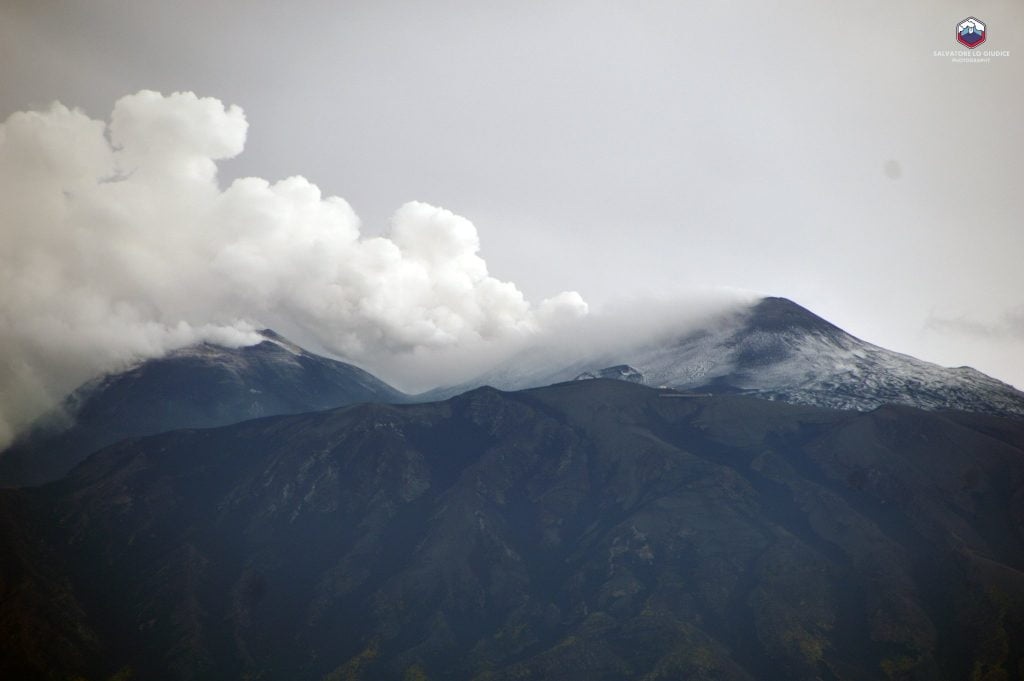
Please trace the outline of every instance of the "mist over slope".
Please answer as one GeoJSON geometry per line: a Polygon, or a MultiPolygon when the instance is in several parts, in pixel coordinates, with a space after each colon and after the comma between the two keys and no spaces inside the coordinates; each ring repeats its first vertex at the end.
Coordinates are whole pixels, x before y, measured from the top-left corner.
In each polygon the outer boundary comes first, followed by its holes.
{"type": "Polygon", "coordinates": [[[118,441],[177,429],[219,426],[262,416],[316,411],[361,402],[407,402],[408,396],[355,366],[312,354],[272,331],[261,330],[261,343],[237,349],[206,343],[173,351],[163,358],[147,360],[123,372],[107,375],[83,385],[66,399],[61,409],[49,413],[5,450],[0,450],[0,486],[33,485],[60,478],[94,450],[118,441]]]}
{"type": "Polygon", "coordinates": [[[406,203],[394,214],[386,237],[364,237],[358,216],[342,198],[322,196],[317,186],[297,175],[274,183],[255,177],[238,179],[225,189],[217,183],[217,161],[240,154],[249,128],[241,108],[189,93],[162,94],[144,90],[116,101],[109,124],[55,102],[48,110],[15,113],[0,125],[0,229],[0,350],[0,445],[84,380],[203,341],[239,346],[260,342],[255,329],[268,327],[315,341],[322,349],[365,366],[392,356],[456,346],[471,354],[476,347],[532,334],[559,320],[585,314],[587,305],[577,293],[565,292],[531,305],[515,284],[492,277],[479,253],[479,237],[473,223],[444,209],[419,202],[406,203]]]}
{"type": "Polygon", "coordinates": [[[0,265],[0,448],[83,382],[201,342],[237,348],[261,342],[257,328],[275,328],[321,352],[358,364],[409,393],[452,384],[465,388],[485,382],[508,388],[544,384],[623,363],[637,367],[650,383],[689,386],[715,381],[780,399],[862,408],[893,400],[937,408],[974,408],[956,394],[988,392],[998,413],[1018,413],[999,394],[1010,394],[975,372],[943,372],[871,346],[818,331],[797,335],[748,331],[744,341],[730,335],[754,293],[714,290],[673,302],[628,304],[594,315],[580,294],[568,290],[532,304],[514,283],[493,278],[480,254],[480,237],[473,223],[444,209],[413,201],[397,209],[383,237],[367,237],[353,209],[340,197],[324,197],[315,185],[298,175],[273,183],[260,178],[241,178],[222,189],[217,180],[217,162],[241,154],[249,127],[241,108],[189,93],[162,94],[144,90],[116,101],[108,123],[55,102],[48,110],[15,113],[0,125],[0,231],[4,236],[0,265]],[[770,335],[781,359],[751,368],[744,357],[770,335]],[[857,388],[855,374],[871,379],[864,389],[857,388]]]}
{"type": "MultiPolygon", "coordinates": [[[[630,378],[654,386],[664,386],[693,391],[738,392],[795,403],[843,409],[870,410],[886,404],[903,404],[931,410],[949,409],[1013,416],[1024,416],[1024,393],[968,367],[946,368],[864,342],[788,299],[767,296],[744,305],[735,305],[705,319],[701,325],[685,325],[674,333],[669,326],[656,335],[645,328],[622,328],[619,334],[605,337],[600,345],[587,345],[574,337],[536,345],[466,383],[428,393],[431,397],[445,397],[482,384],[509,390],[535,387],[589,375],[601,375],[606,368],[624,365],[638,373],[630,378]]],[[[593,319],[577,324],[582,329],[593,319]]]]}

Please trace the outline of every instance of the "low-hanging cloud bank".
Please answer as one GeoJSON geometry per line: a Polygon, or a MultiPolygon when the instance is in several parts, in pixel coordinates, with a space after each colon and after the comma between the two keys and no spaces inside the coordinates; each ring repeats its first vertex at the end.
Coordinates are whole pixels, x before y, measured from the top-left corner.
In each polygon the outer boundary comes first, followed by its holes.
{"type": "Polygon", "coordinates": [[[162,94],[143,90],[116,102],[109,124],[55,102],[48,110],[15,113],[0,128],[0,447],[7,445],[15,432],[87,378],[203,340],[240,346],[258,341],[254,328],[270,326],[299,332],[327,350],[371,368],[386,357],[416,357],[433,350],[450,357],[452,347],[470,350],[513,344],[588,313],[581,295],[566,291],[532,306],[515,284],[490,277],[473,223],[444,209],[417,202],[404,204],[393,216],[388,237],[362,237],[359,219],[343,198],[322,196],[318,188],[300,176],[272,183],[259,178],[238,179],[225,189],[218,186],[216,162],[242,152],[248,125],[241,109],[189,93],[162,94]]]}

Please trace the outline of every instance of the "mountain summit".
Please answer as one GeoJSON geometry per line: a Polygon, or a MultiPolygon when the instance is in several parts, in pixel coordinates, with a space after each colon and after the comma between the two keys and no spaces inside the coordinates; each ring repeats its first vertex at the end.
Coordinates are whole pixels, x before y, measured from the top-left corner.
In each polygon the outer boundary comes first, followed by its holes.
{"type": "Polygon", "coordinates": [[[107,375],[83,385],[65,400],[65,411],[73,416],[72,425],[55,425],[56,418],[43,419],[0,455],[0,486],[19,486],[42,483],[62,476],[92,451],[122,439],[153,434],[175,429],[218,426],[262,416],[307,412],[362,402],[404,402],[408,397],[367,372],[352,365],[312,354],[270,329],[260,331],[265,340],[255,345],[230,349],[207,342],[175,351],[162,358],[147,360],[123,372],[107,375]]]}
{"type": "Polygon", "coordinates": [[[641,338],[623,342],[618,349],[580,358],[575,347],[569,359],[537,361],[528,352],[472,381],[447,391],[434,391],[432,398],[453,395],[478,384],[509,390],[537,387],[589,375],[620,378],[602,368],[627,364],[648,385],[709,392],[741,392],[765,398],[799,404],[866,411],[888,404],[901,404],[931,410],[957,410],[1005,416],[1024,416],[1024,393],[969,367],[947,368],[865,342],[786,298],[768,297],[701,330],[655,340],[641,338]]]}
{"type": "Polygon", "coordinates": [[[968,367],[946,368],[865,342],[788,299],[769,297],[758,302],[739,318],[739,327],[696,334],[665,347],[648,349],[634,365],[655,381],[678,387],[746,391],[756,395],[801,404],[865,411],[887,404],[902,404],[932,410],[956,410],[1003,415],[1024,415],[1024,393],[968,367]]]}
{"type": "MultiPolygon", "coordinates": [[[[968,367],[946,368],[867,343],[786,298],[768,297],[701,330],[658,339],[625,339],[616,350],[588,354],[574,347],[570,354],[545,354],[545,348],[534,348],[468,383],[419,395],[417,401],[445,398],[485,384],[511,391],[578,379],[608,378],[696,392],[739,393],[797,404],[867,412],[886,404],[900,404],[931,410],[953,410],[1019,417],[1024,415],[1024,393],[968,367]]],[[[405,402],[413,399],[357,367],[312,354],[271,330],[263,330],[264,341],[254,346],[233,349],[210,344],[196,345],[86,384],[66,400],[66,410],[75,415],[74,426],[62,429],[41,422],[0,455],[0,487],[34,484],[58,478],[92,451],[121,439],[176,429],[216,426],[262,416],[313,411],[360,402],[405,402]]]]}

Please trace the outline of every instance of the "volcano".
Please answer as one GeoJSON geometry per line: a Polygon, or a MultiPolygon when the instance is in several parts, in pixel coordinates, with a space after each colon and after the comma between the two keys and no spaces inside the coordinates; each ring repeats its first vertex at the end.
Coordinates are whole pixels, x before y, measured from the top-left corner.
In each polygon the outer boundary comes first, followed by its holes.
{"type": "Polygon", "coordinates": [[[865,342],[786,298],[769,297],[713,323],[706,329],[655,339],[625,336],[619,348],[592,356],[581,356],[575,347],[568,359],[556,352],[529,351],[463,385],[431,393],[430,397],[445,397],[482,384],[510,390],[547,385],[585,374],[619,378],[606,368],[624,364],[642,376],[644,384],[699,392],[740,393],[798,404],[864,411],[891,404],[912,406],[928,410],[955,410],[1006,416],[1024,416],[1024,393],[969,367],[946,368],[865,342]]]}
{"type": "Polygon", "coordinates": [[[148,360],[126,370],[101,377],[82,386],[66,399],[62,411],[43,418],[0,455],[0,486],[19,486],[42,483],[59,478],[94,450],[120,440],[182,428],[197,428],[224,425],[261,416],[320,410],[360,402],[405,402],[407,396],[356,366],[310,353],[271,330],[263,330],[263,342],[248,347],[230,348],[206,343],[178,350],[163,358],[148,360]]]}

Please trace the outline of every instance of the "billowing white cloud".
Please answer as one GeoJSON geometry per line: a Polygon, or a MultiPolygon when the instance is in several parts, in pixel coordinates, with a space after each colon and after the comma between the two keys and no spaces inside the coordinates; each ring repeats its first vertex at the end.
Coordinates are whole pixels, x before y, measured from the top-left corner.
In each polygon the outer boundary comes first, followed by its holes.
{"type": "Polygon", "coordinates": [[[390,356],[416,357],[433,350],[466,352],[517,341],[587,313],[587,305],[577,293],[561,293],[533,307],[514,284],[490,277],[473,223],[446,210],[414,201],[395,212],[388,237],[363,238],[358,217],[343,198],[322,196],[318,187],[298,175],[274,183],[258,178],[239,179],[223,190],[217,184],[217,162],[242,152],[248,125],[241,109],[189,93],[161,94],[144,90],[117,101],[109,125],[55,102],[47,111],[17,112],[0,125],[0,430],[0,443],[74,386],[91,376],[204,339],[237,346],[257,341],[253,328],[265,325],[301,333],[328,350],[372,368],[390,356]]]}

